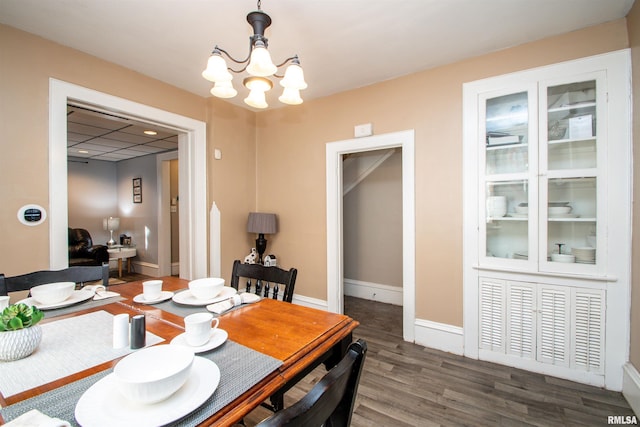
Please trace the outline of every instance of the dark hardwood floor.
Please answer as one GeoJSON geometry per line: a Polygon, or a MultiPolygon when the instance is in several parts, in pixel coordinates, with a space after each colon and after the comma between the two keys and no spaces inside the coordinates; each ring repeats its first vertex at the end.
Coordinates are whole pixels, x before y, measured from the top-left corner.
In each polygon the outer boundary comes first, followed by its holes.
{"type": "MultiPolygon", "coordinates": [[[[364,338],[368,344],[368,353],[360,383],[352,423],[353,427],[394,426],[606,426],[609,415],[634,415],[622,394],[492,363],[474,360],[402,341],[402,307],[345,297],[345,313],[358,320],[361,324],[354,333],[354,338],[364,338]]],[[[319,367],[285,395],[285,404],[289,405],[303,397],[324,374],[324,369],[319,367]]],[[[253,425],[269,415],[267,410],[260,408],[250,414],[245,420],[247,426],[253,425]]]]}

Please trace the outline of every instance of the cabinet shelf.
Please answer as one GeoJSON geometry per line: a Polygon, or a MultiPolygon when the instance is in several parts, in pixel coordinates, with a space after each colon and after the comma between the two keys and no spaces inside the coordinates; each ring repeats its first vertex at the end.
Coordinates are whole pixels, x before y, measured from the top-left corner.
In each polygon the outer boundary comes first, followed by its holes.
{"type": "Polygon", "coordinates": [[[594,142],[596,141],[596,137],[592,137],[588,138],[577,138],[573,139],[569,138],[567,139],[549,140],[548,143],[549,145],[564,144],[578,142],[592,141],[594,142]]]}
{"type": "Polygon", "coordinates": [[[525,143],[508,143],[506,144],[487,145],[487,148],[486,146],[487,151],[500,150],[518,148],[527,148],[529,144],[525,143]]]}
{"type": "Polygon", "coordinates": [[[566,112],[567,111],[578,109],[591,108],[595,108],[596,104],[595,100],[590,102],[583,102],[574,104],[559,106],[561,107],[552,108],[548,109],[548,113],[566,112]]]}
{"type": "MultiPolygon", "coordinates": [[[[549,217],[547,221],[552,222],[596,222],[596,218],[592,217],[583,217],[567,218],[549,217]]],[[[527,217],[518,217],[506,216],[504,217],[487,217],[487,221],[527,221],[530,219],[527,217]]]]}

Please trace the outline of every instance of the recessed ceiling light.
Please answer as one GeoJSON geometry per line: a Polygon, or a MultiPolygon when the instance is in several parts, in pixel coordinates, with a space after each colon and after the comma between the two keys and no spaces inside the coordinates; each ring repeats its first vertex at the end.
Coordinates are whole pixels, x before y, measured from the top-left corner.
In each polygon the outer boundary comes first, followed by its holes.
{"type": "Polygon", "coordinates": [[[85,150],[78,150],[78,153],[85,154],[89,154],[89,151],[85,150]]]}
{"type": "Polygon", "coordinates": [[[157,135],[157,132],[152,130],[145,130],[143,133],[147,135],[157,135]]]}

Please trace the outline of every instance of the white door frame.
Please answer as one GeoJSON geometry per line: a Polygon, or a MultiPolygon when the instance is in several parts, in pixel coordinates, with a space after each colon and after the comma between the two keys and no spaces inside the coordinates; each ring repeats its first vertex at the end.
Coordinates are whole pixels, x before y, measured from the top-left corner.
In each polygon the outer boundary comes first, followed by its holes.
{"type": "Polygon", "coordinates": [[[181,204],[182,208],[180,226],[180,277],[186,279],[206,277],[207,273],[206,174],[206,123],[149,106],[55,79],[49,78],[49,212],[50,269],[59,269],[68,267],[68,241],[67,146],[67,105],[69,101],[92,105],[96,107],[134,117],[138,120],[154,123],[183,132],[179,137],[179,180],[181,204]]]}
{"type": "Polygon", "coordinates": [[[415,171],[414,130],[397,132],[328,143],[326,145],[326,181],[327,203],[327,307],[330,312],[343,313],[344,276],[343,269],[343,208],[342,155],[350,153],[400,147],[402,151],[403,245],[403,340],[413,342],[415,338],[415,171]]]}
{"type": "Polygon", "coordinates": [[[160,154],[156,156],[157,166],[158,202],[158,276],[167,276],[172,274],[172,269],[171,256],[172,250],[171,227],[171,217],[170,208],[171,204],[170,189],[170,161],[179,159],[179,151],[160,154]]]}

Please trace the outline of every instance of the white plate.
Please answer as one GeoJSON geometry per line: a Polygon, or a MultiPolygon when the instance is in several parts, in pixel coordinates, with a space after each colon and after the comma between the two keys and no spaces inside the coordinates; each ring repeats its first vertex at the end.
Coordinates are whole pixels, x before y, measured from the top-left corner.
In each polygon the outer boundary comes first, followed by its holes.
{"type": "Polygon", "coordinates": [[[224,343],[228,339],[228,334],[224,329],[217,328],[212,331],[211,336],[208,342],[200,346],[192,346],[187,343],[186,338],[186,334],[184,333],[177,336],[171,341],[171,345],[178,345],[186,347],[193,350],[194,353],[199,353],[211,350],[218,347],[224,343]]]}
{"type": "Polygon", "coordinates": [[[180,304],[198,306],[203,306],[214,303],[222,301],[231,297],[237,293],[236,289],[232,287],[224,286],[223,289],[219,295],[212,299],[206,300],[202,300],[195,297],[189,289],[176,293],[173,297],[173,301],[180,304]]]}
{"type": "Polygon", "coordinates": [[[163,425],[178,420],[201,406],[215,392],[220,380],[220,371],[218,367],[213,361],[200,357],[195,357],[190,375],[185,384],[174,394],[165,400],[151,405],[136,404],[124,398],[116,388],[114,374],[110,374],[100,380],[90,387],[80,398],[75,409],[75,419],[82,426],[134,426],[138,427],[163,425]]]}
{"type": "Polygon", "coordinates": [[[159,297],[153,300],[147,300],[145,299],[143,294],[140,294],[134,297],[133,301],[137,303],[144,304],[154,304],[165,301],[172,298],[174,295],[174,293],[170,291],[162,291],[159,297]]]}
{"type": "Polygon", "coordinates": [[[19,303],[23,303],[27,305],[34,306],[41,310],[47,310],[65,307],[91,299],[95,294],[92,290],[82,289],[84,290],[74,290],[70,296],[65,300],[57,303],[51,304],[40,304],[32,297],[27,298],[23,300],[19,301],[19,303]]]}

